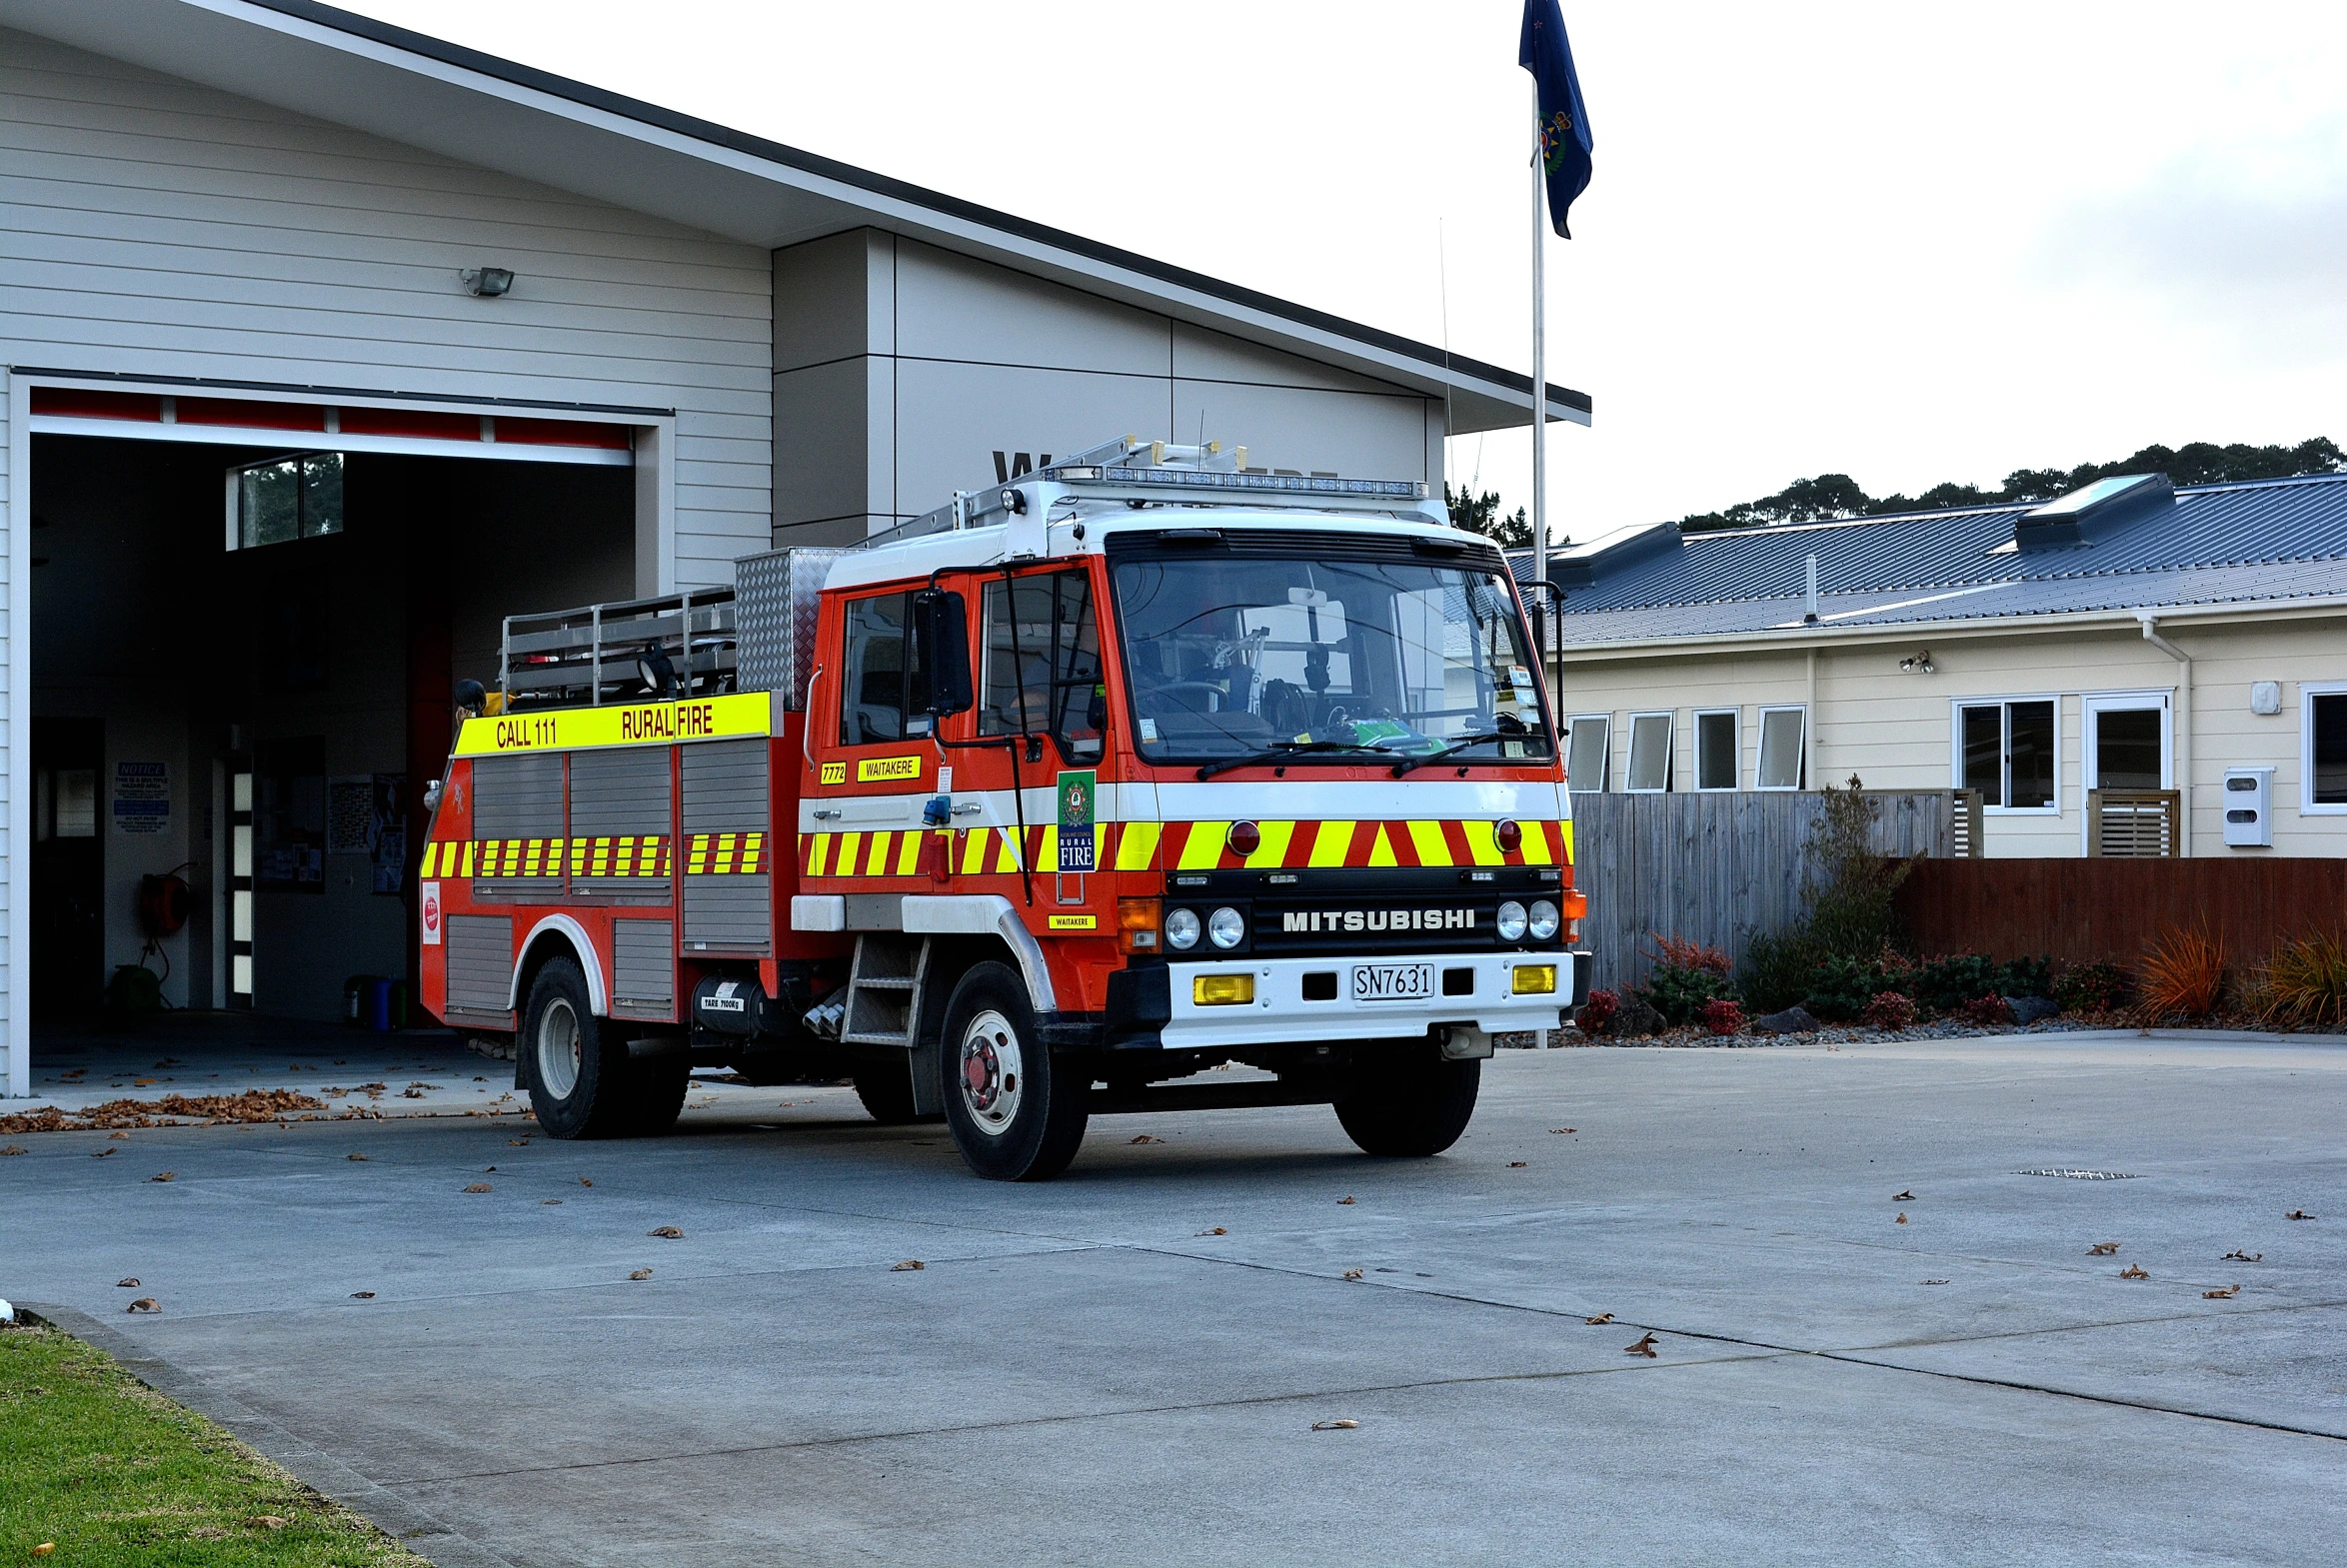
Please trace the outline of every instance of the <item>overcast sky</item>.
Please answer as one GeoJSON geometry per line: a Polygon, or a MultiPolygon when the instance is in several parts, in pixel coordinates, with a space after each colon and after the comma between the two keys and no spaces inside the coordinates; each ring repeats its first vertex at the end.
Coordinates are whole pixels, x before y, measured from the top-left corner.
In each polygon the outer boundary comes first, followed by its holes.
{"type": "MultiPolygon", "coordinates": [[[[1567,4],[1564,8],[1596,141],[1594,182],[1573,212],[1574,241],[1549,243],[1550,378],[1594,396],[1594,428],[1551,427],[1551,521],[1575,539],[1751,498],[1818,471],[1845,471],[1874,494],[2123,456],[2150,442],[2347,440],[2347,6],[2160,4],[1567,4]]],[[[1021,1],[812,5],[797,0],[356,0],[355,9],[1421,339],[1528,370],[1529,78],[1515,66],[1517,0],[1189,0],[1177,7],[1021,1]]],[[[1476,471],[1513,506],[1528,499],[1528,432],[1452,441],[1453,477],[1476,471]]]]}

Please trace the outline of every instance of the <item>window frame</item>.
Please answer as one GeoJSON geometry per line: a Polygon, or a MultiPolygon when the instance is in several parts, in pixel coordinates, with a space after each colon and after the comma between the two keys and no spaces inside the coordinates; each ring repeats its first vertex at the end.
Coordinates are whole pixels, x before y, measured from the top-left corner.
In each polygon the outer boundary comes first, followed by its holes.
{"type": "Polygon", "coordinates": [[[2302,815],[2347,815],[2347,801],[2320,802],[2316,799],[2315,705],[2317,699],[2328,697],[2347,699],[2347,682],[2301,682],[2300,792],[2299,810],[2302,815]]]}
{"type": "Polygon", "coordinates": [[[917,694],[926,695],[926,680],[917,690],[913,598],[919,588],[901,585],[848,596],[841,601],[836,746],[849,750],[930,742],[935,722],[926,713],[918,713],[912,705],[917,694]],[[850,736],[849,715],[859,701],[852,678],[850,646],[855,630],[851,617],[852,608],[867,601],[898,598],[906,602],[901,632],[899,719],[899,736],[868,741],[850,736]]]}
{"type": "Polygon", "coordinates": [[[1806,704],[1762,705],[1758,710],[1759,734],[1756,751],[1753,788],[1758,791],[1777,792],[1797,792],[1805,787],[1807,756],[1808,708],[1806,704]],[[1767,722],[1769,715],[1790,712],[1801,717],[1793,771],[1794,783],[1790,784],[1770,784],[1765,783],[1766,773],[1767,722]]]}
{"type": "MultiPolygon", "coordinates": [[[[1115,706],[1106,696],[1110,664],[1104,645],[1100,576],[1083,564],[1053,563],[1022,571],[990,574],[981,581],[977,622],[977,659],[974,674],[973,734],[995,743],[1048,737],[1066,769],[1100,768],[1110,754],[1107,715],[1115,706]],[[1047,656],[1049,701],[1056,710],[1040,716],[1022,711],[1030,729],[993,731],[986,724],[993,673],[993,610],[998,592],[1005,611],[1015,622],[1020,587],[1048,583],[1052,609],[1053,640],[1038,652],[1047,656]],[[1061,626],[1081,627],[1081,623],[1061,621],[1065,597],[1060,586],[1072,577],[1082,585],[1083,613],[1091,625],[1096,682],[1104,691],[1103,723],[1097,738],[1071,736],[1066,725],[1075,707],[1059,695],[1065,681],[1059,666],[1061,626]],[[1077,749],[1084,739],[1091,739],[1098,750],[1088,755],[1077,749]]],[[[1081,647],[1081,631],[1074,644],[1081,647]]]]}
{"type": "Polygon", "coordinates": [[[1630,739],[1629,747],[1625,754],[1624,793],[1665,794],[1671,792],[1675,770],[1675,711],[1639,711],[1626,714],[1630,739]],[[1649,786],[1641,787],[1634,784],[1637,725],[1641,719],[1660,719],[1664,723],[1662,750],[1664,760],[1663,781],[1659,787],[1649,786]]]}
{"type": "Polygon", "coordinates": [[[338,450],[286,452],[271,458],[231,466],[225,470],[226,552],[237,553],[279,545],[340,536],[347,532],[348,467],[346,455],[338,450]],[[290,539],[274,541],[248,541],[245,536],[244,479],[249,474],[287,464],[294,465],[295,534],[290,539]],[[335,515],[331,527],[310,528],[309,523],[312,488],[309,476],[310,465],[331,460],[337,466],[335,515]]]}
{"type": "Polygon", "coordinates": [[[1741,787],[1741,708],[1712,708],[1693,710],[1690,736],[1693,753],[1692,768],[1695,793],[1737,793],[1741,787]],[[1724,785],[1707,785],[1703,784],[1704,768],[1703,720],[1723,717],[1729,721],[1729,783],[1724,785]]]}
{"type": "Polygon", "coordinates": [[[1950,698],[1951,788],[1967,788],[1964,770],[1963,717],[1966,709],[1996,707],[2000,710],[1999,762],[2002,803],[1984,803],[1983,811],[1991,815],[2057,817],[2063,813],[2063,767],[2064,763],[2062,694],[2041,692],[2004,695],[1989,694],[1950,698]],[[2012,792],[2011,761],[2011,708],[2017,704],[2050,703],[2052,710],[2052,785],[2046,805],[2016,806],[2009,803],[2012,792]]]}
{"type": "Polygon", "coordinates": [[[1563,757],[1566,767],[1566,784],[1568,792],[1611,792],[1610,745],[1613,732],[1612,713],[1583,714],[1567,716],[1564,740],[1563,757]],[[1594,785],[1574,784],[1570,763],[1574,736],[1584,721],[1603,726],[1604,739],[1600,744],[1600,755],[1598,761],[1597,782],[1594,785]]]}

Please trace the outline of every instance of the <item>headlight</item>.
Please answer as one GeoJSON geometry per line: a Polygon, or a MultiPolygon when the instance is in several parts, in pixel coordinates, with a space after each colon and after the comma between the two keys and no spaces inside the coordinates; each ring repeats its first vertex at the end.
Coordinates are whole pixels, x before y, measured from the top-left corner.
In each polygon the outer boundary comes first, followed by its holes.
{"type": "Polygon", "coordinates": [[[1513,900],[1501,902],[1496,912],[1495,922],[1498,935],[1504,941],[1513,942],[1522,939],[1527,926],[1527,916],[1523,905],[1513,900]]]}
{"type": "Polygon", "coordinates": [[[1201,925],[1198,915],[1189,908],[1177,908],[1168,913],[1165,922],[1165,936],[1171,947],[1177,950],[1191,949],[1200,937],[1201,925]]]}
{"type": "Polygon", "coordinates": [[[1558,908],[1546,899],[1533,901],[1529,910],[1528,930],[1533,939],[1543,941],[1550,939],[1557,933],[1560,921],[1558,908]]]}
{"type": "Polygon", "coordinates": [[[1245,920],[1237,910],[1227,905],[1214,910],[1207,923],[1208,936],[1214,945],[1224,949],[1234,948],[1243,940],[1245,933],[1245,920]]]}

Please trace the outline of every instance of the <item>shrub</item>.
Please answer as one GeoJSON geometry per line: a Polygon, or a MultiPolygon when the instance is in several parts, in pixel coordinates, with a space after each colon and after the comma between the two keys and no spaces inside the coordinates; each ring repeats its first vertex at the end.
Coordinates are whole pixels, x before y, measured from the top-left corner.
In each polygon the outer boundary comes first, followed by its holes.
{"type": "Polygon", "coordinates": [[[1916,966],[1913,997],[1922,1007],[1935,1012],[1956,1012],[1970,999],[1998,992],[2003,976],[1996,961],[1982,954],[1970,952],[1926,958],[1916,966]]]}
{"type": "Polygon", "coordinates": [[[1827,785],[1822,791],[1822,813],[1811,833],[1808,845],[1810,867],[1802,889],[1809,908],[1804,928],[1808,937],[1826,954],[1870,958],[1887,946],[1893,927],[1892,897],[1915,861],[1887,859],[1876,850],[1872,839],[1881,808],[1879,799],[1864,793],[1860,779],[1854,774],[1843,788],[1827,785]]]}
{"type": "Polygon", "coordinates": [[[2000,994],[2013,997],[2051,997],[2052,961],[2050,956],[2012,958],[2002,965],[1998,990],[2000,994]]]}
{"type": "Polygon", "coordinates": [[[2010,1007],[2002,995],[1991,993],[1964,1000],[1961,1009],[1967,1021],[1977,1026],[2010,1025],[2013,1021],[2013,1015],[2010,1007]]]}
{"type": "Polygon", "coordinates": [[[1754,934],[1747,943],[1744,958],[1735,971],[1736,988],[1741,998],[1759,1013],[1777,1012],[1806,999],[1812,975],[1823,954],[1801,929],[1778,932],[1754,934]]]}
{"type": "Polygon", "coordinates": [[[2315,934],[2282,944],[2269,959],[2262,974],[2262,1021],[2288,1027],[2347,1024],[2347,944],[2337,935],[2315,934]]]}
{"type": "Polygon", "coordinates": [[[1859,1015],[1861,1022],[1871,1027],[1894,1030],[1907,1028],[1915,1021],[1916,1011],[1913,999],[1896,990],[1882,990],[1869,1000],[1859,1015]]]}
{"type": "Polygon", "coordinates": [[[2126,995],[2129,983],[2127,972],[2115,963],[2096,961],[2066,966],[2053,982],[2051,996],[2066,1012],[2100,1012],[2115,1009],[2126,995]]]}
{"type": "Polygon", "coordinates": [[[1735,992],[1729,977],[1731,965],[1725,954],[1692,941],[1656,934],[1655,968],[1633,994],[1654,1008],[1672,1026],[1687,1024],[1714,998],[1732,997],[1735,992]]]}
{"type": "Polygon", "coordinates": [[[2215,1010],[2223,991],[2227,965],[2224,943],[2203,924],[2187,929],[2169,925],[2140,964],[2137,1021],[2152,1024],[2172,1017],[2203,1018],[2215,1010]]]}
{"type": "Polygon", "coordinates": [[[1618,998],[1612,990],[1592,988],[1586,1001],[1576,1014],[1575,1021],[1584,1033],[1592,1035],[1604,1032],[1618,1008],[1618,998]]]}
{"type": "Polygon", "coordinates": [[[1699,1017],[1710,1034],[1717,1036],[1729,1036],[1742,1032],[1746,1021],[1741,1007],[1737,1001],[1724,997],[1715,997],[1703,1004],[1699,1017]]]}
{"type": "Polygon", "coordinates": [[[1828,1021],[1846,1021],[1857,1017],[1880,986],[1872,962],[1831,954],[1821,960],[1812,972],[1806,998],[1806,1006],[1815,1016],[1828,1021]]]}

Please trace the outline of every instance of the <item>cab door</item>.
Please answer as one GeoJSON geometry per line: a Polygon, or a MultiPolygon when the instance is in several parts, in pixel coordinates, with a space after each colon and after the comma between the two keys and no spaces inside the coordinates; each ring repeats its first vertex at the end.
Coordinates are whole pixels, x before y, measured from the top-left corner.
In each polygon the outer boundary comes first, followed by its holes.
{"type": "Polygon", "coordinates": [[[1038,936],[1115,937],[1115,902],[1106,870],[1114,832],[1116,782],[1109,736],[1110,702],[1102,651],[1094,561],[968,580],[978,613],[970,738],[976,745],[956,748],[954,840],[959,883],[975,874],[1009,895],[1038,936]]]}
{"type": "Polygon", "coordinates": [[[916,661],[912,619],[916,588],[901,586],[844,596],[837,605],[839,632],[828,646],[836,655],[836,675],[817,682],[816,708],[807,715],[808,750],[817,767],[806,795],[809,832],[802,874],[830,881],[831,890],[890,891],[921,891],[916,879],[926,874],[924,810],[937,783],[938,760],[925,675],[916,661]]]}

